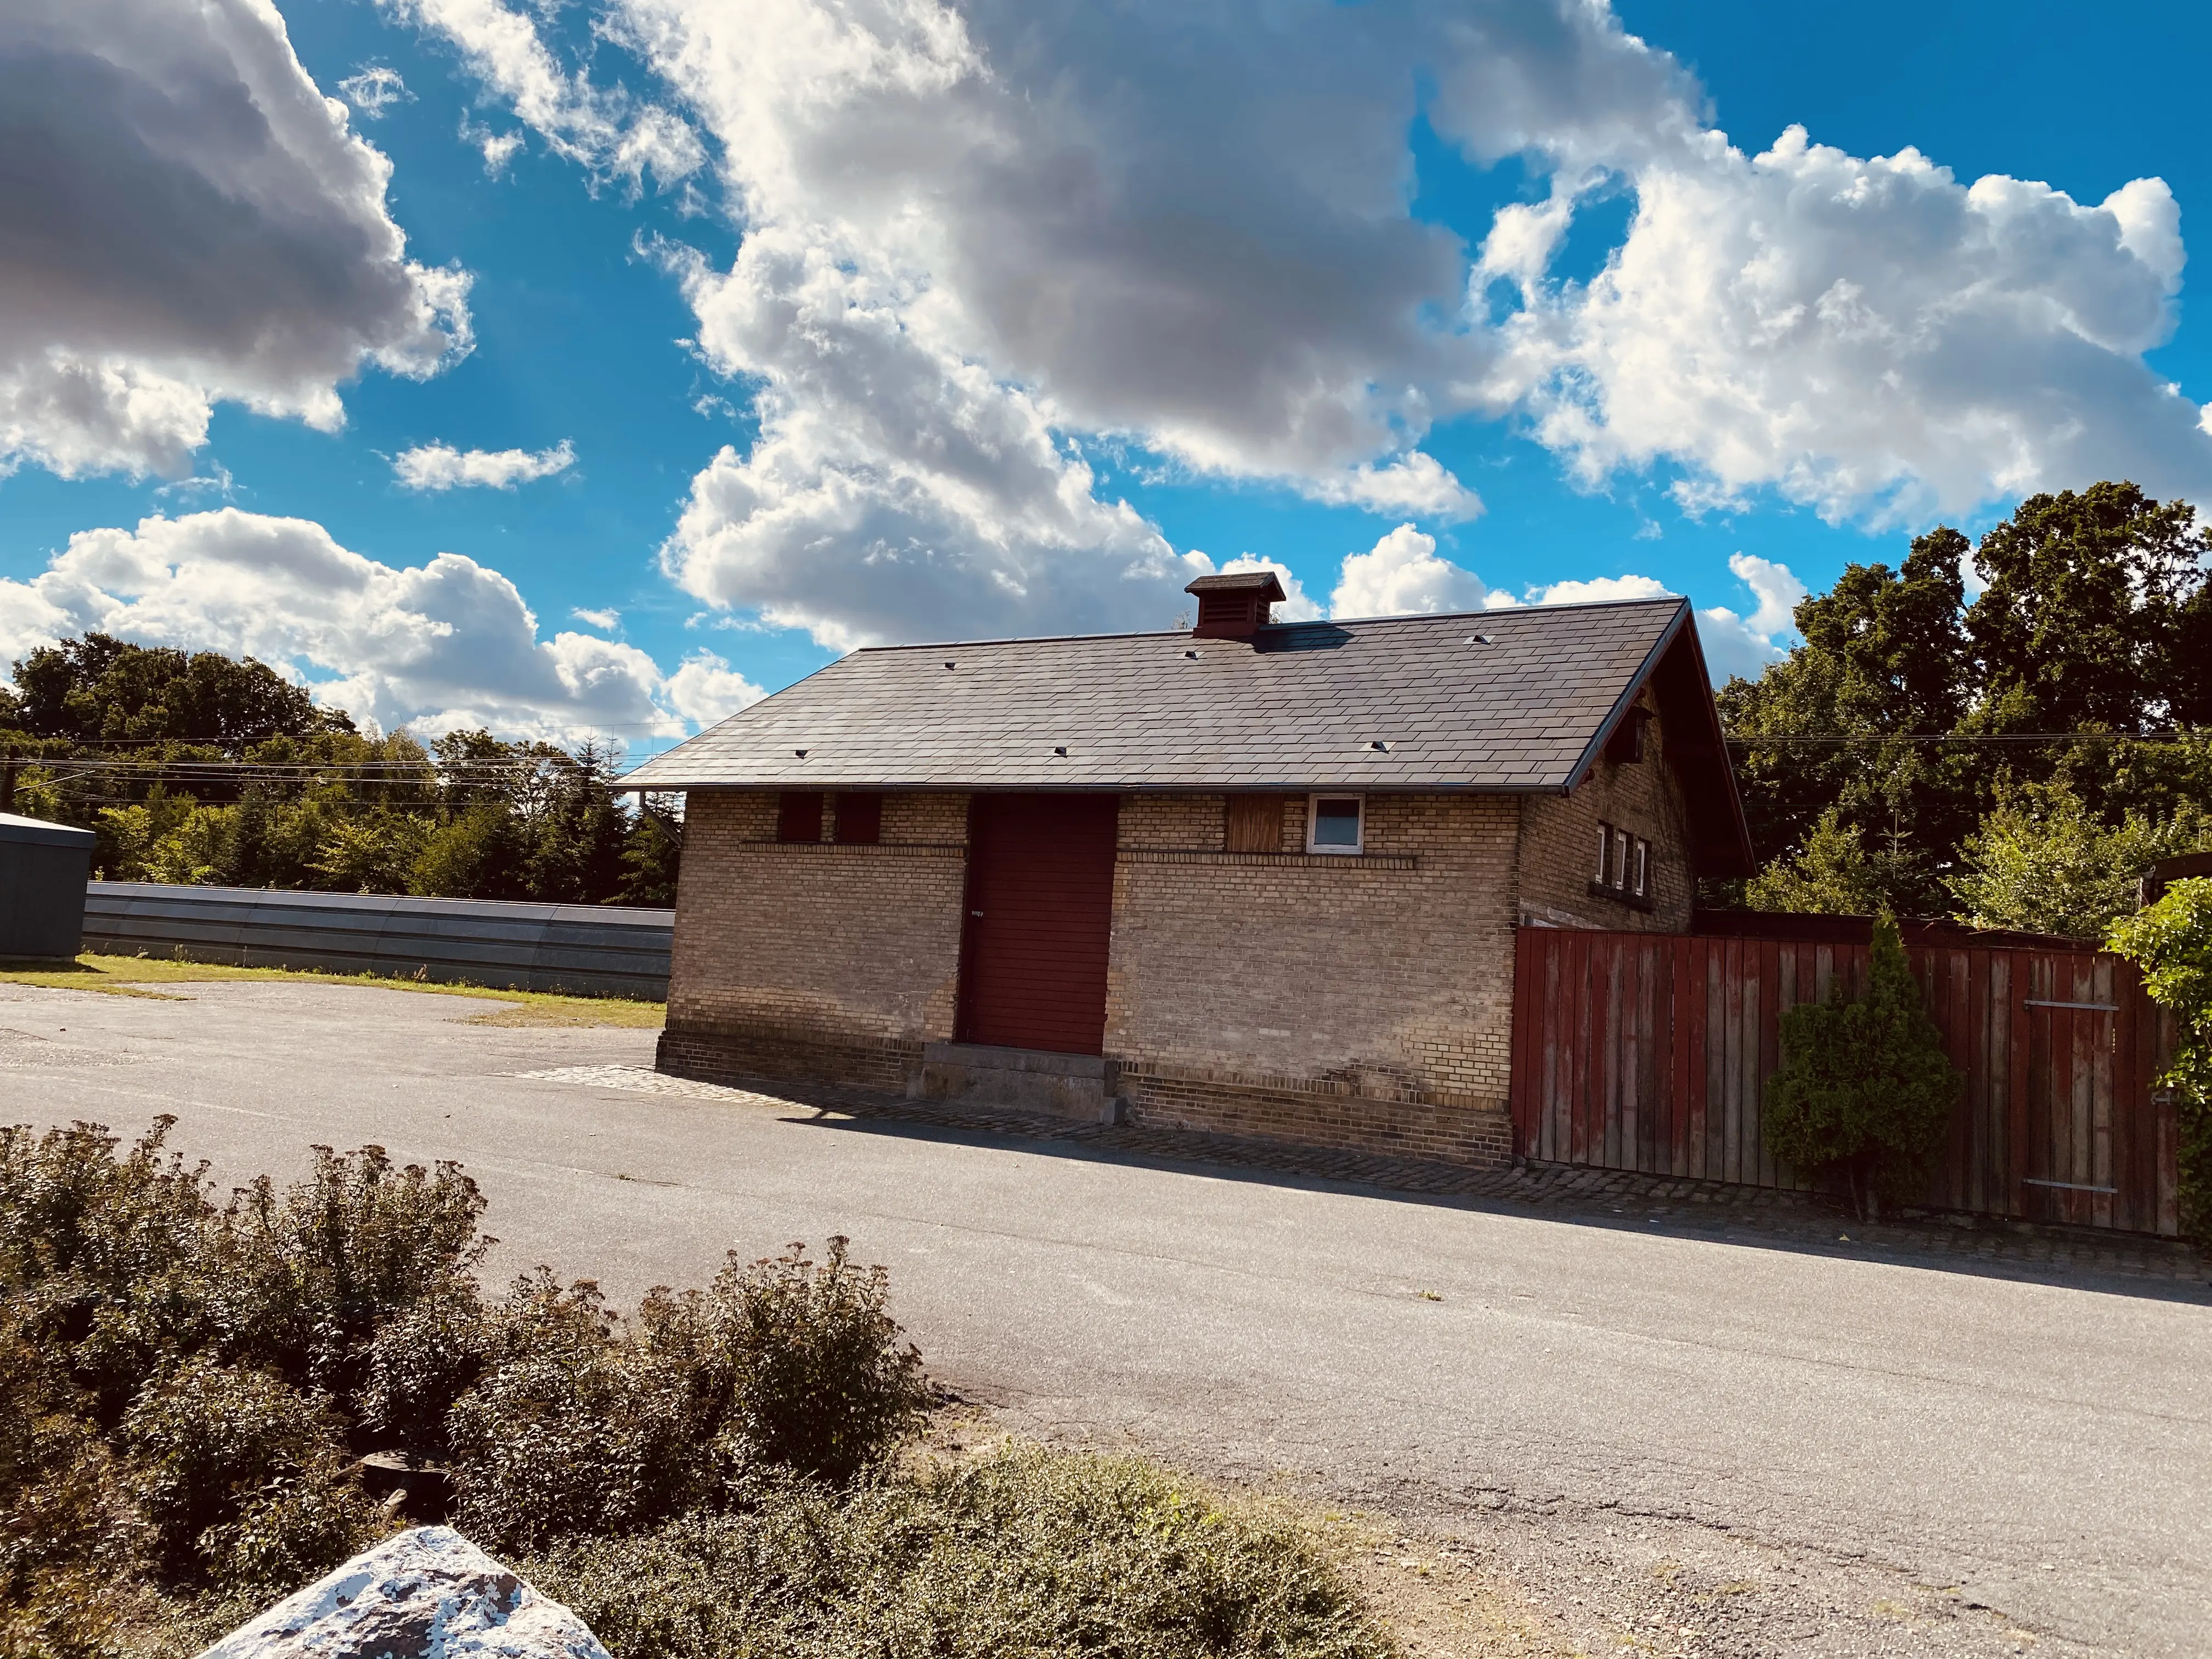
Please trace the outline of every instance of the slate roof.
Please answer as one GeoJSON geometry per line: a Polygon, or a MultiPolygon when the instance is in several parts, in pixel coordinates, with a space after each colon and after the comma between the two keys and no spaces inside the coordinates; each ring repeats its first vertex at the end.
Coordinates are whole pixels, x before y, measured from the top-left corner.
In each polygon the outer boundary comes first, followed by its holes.
{"type": "MultiPolygon", "coordinates": [[[[1613,722],[1668,648],[1684,641],[1697,659],[1693,617],[1686,601],[1671,599],[1429,617],[1268,625],[1249,641],[1165,632],[860,649],[635,769],[626,787],[1199,789],[1335,788],[1552,792],[1577,783],[1613,722]]],[[[1696,683],[1711,720],[1699,657],[1696,683]]]]}

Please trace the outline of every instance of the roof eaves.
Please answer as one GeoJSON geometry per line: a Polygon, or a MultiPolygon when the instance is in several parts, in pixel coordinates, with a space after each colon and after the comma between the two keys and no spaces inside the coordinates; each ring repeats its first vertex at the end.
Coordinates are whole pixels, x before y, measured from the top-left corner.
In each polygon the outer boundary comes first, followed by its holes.
{"type": "Polygon", "coordinates": [[[1627,714],[1662,657],[1684,628],[1690,609],[1687,598],[1675,599],[1675,614],[1651,647],[1614,701],[1606,718],[1580,756],[1559,793],[1568,793],[1584,781],[1604,747],[1627,714]]]}

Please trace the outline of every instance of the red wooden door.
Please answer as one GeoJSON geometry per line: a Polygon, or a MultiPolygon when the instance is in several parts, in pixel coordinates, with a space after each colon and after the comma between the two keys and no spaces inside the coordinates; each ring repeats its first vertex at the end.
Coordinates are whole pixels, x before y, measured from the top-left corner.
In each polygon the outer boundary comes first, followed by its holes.
{"type": "Polygon", "coordinates": [[[958,1037],[964,1042],[1087,1054],[1102,1053],[1118,804],[1114,797],[1056,794],[978,794],[971,799],[966,923],[963,932],[958,1037]]]}

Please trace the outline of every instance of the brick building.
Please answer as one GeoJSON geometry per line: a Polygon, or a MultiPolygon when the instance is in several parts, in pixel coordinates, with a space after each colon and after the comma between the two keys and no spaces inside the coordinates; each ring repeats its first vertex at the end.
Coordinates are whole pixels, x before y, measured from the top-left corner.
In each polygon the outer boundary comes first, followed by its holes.
{"type": "Polygon", "coordinates": [[[691,1076],[794,1078],[1474,1163],[1504,1158],[1516,927],[1688,929],[1697,877],[1747,873],[1750,852],[1690,608],[1675,599],[1351,622],[1271,624],[1276,579],[1263,573],[1201,579],[1194,631],[862,649],[643,765],[629,785],[689,793],[663,1070],[691,1076]]]}

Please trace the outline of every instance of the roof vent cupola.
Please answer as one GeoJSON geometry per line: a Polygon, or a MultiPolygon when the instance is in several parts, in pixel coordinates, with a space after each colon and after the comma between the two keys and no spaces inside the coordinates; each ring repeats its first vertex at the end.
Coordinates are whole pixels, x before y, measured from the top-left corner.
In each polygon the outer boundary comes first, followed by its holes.
{"type": "Polygon", "coordinates": [[[1285,600],[1286,595],[1273,571],[1258,570],[1204,576],[1193,580],[1184,590],[1198,598],[1198,616],[1191,635],[1195,638],[1249,639],[1269,623],[1271,604],[1285,600]]]}

